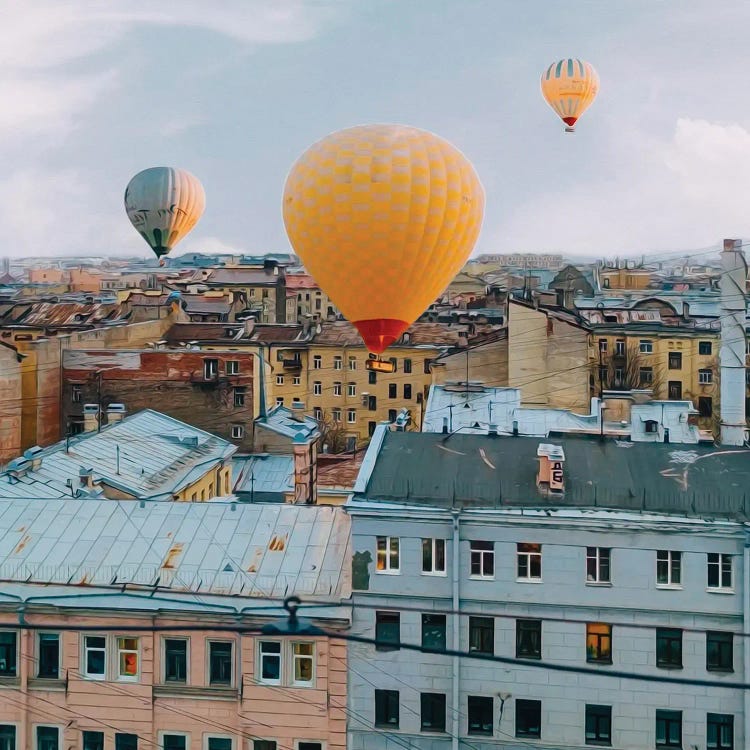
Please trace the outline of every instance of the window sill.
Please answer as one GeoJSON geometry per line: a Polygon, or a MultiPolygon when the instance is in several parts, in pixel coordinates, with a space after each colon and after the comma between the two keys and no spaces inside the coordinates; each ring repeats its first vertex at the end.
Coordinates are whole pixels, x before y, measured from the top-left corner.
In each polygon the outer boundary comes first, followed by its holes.
{"type": "Polygon", "coordinates": [[[683,669],[683,665],[657,664],[657,669],[671,670],[669,671],[681,670],[683,669]]]}
{"type": "Polygon", "coordinates": [[[733,674],[735,670],[732,668],[710,667],[706,667],[706,671],[717,674],[733,674]]]}
{"type": "Polygon", "coordinates": [[[438,577],[447,577],[447,571],[422,571],[421,575],[425,576],[438,577]]]}
{"type": "Polygon", "coordinates": [[[725,595],[731,595],[735,594],[734,589],[730,588],[707,587],[706,590],[707,593],[725,595]]]}
{"type": "Polygon", "coordinates": [[[586,581],[585,584],[586,586],[595,587],[611,588],[613,586],[612,582],[606,581],[586,581]]]}
{"type": "Polygon", "coordinates": [[[375,571],[377,575],[400,575],[400,569],[398,570],[377,570],[375,571]]]}
{"type": "Polygon", "coordinates": [[[543,580],[540,578],[517,578],[516,581],[517,583],[532,584],[542,584],[543,580]]]}
{"type": "Polygon", "coordinates": [[[609,660],[595,660],[587,659],[585,663],[595,666],[612,666],[613,661],[609,660]]]}
{"type": "Polygon", "coordinates": [[[490,576],[486,575],[471,575],[469,576],[470,580],[475,580],[494,581],[494,575],[490,576]]]}
{"type": "Polygon", "coordinates": [[[683,590],[683,586],[680,584],[661,584],[657,583],[655,587],[659,590],[683,590]]]}
{"type": "Polygon", "coordinates": [[[28,685],[29,689],[40,690],[50,690],[54,691],[65,690],[66,686],[66,682],[64,679],[54,678],[30,678],[28,681],[28,685]]]}
{"type": "Polygon", "coordinates": [[[20,684],[20,677],[16,676],[0,676],[0,688],[6,687],[13,688],[17,688],[20,684]]]}
{"type": "Polygon", "coordinates": [[[184,697],[188,698],[203,697],[215,699],[236,700],[239,698],[239,689],[230,687],[219,687],[188,685],[156,685],[152,687],[153,698],[166,697],[184,697]]]}

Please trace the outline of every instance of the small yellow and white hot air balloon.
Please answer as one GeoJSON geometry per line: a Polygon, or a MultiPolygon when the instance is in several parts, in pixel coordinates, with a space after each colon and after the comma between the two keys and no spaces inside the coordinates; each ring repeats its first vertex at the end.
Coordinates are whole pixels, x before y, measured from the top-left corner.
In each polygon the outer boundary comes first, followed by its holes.
{"type": "Polygon", "coordinates": [[[379,354],[396,341],[445,288],[469,257],[481,228],[485,194],[471,162],[450,143],[429,132],[401,125],[369,125],[350,128],[331,134],[309,148],[293,166],[284,187],[283,216],[290,242],[309,272],[345,316],[356,326],[369,350],[379,354]]]}
{"type": "Polygon", "coordinates": [[[155,167],[141,171],[130,180],[124,195],[125,208],[130,221],[160,259],[191,231],[203,214],[205,207],[205,193],[201,182],[193,175],[185,170],[166,167],[155,167]]]}
{"type": "Polygon", "coordinates": [[[596,97],[599,89],[599,76],[591,64],[576,58],[569,58],[552,63],[541,76],[541,88],[543,96],[552,109],[557,113],[566,125],[565,132],[574,132],[574,126],[580,117],[592,103],[596,97]]]}

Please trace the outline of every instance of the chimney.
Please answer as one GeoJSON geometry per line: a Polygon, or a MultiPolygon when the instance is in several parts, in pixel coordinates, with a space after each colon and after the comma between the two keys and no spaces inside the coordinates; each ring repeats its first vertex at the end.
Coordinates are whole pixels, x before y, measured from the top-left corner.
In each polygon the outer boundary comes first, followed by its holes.
{"type": "Polygon", "coordinates": [[[89,432],[96,431],[98,427],[99,417],[99,404],[84,404],[83,410],[84,422],[84,432],[89,432]]]}
{"type": "Polygon", "coordinates": [[[252,334],[256,325],[256,321],[254,317],[249,317],[244,319],[243,323],[244,329],[244,336],[249,338],[252,334]]]}
{"type": "Polygon", "coordinates": [[[682,317],[687,323],[690,319],[690,307],[689,302],[683,301],[682,306],[682,317]]]}
{"type": "Polygon", "coordinates": [[[725,239],[723,252],[721,253],[722,275],[720,280],[721,300],[721,342],[719,359],[720,365],[720,398],[721,434],[720,439],[722,444],[739,446],[744,444],[746,428],[745,409],[745,376],[746,340],[745,332],[746,302],[745,294],[747,273],[747,267],[740,239],[725,239]]]}
{"type": "Polygon", "coordinates": [[[28,449],[23,454],[24,458],[31,462],[31,469],[35,471],[41,467],[42,463],[42,455],[43,450],[40,446],[36,445],[28,449]]]}
{"type": "Polygon", "coordinates": [[[539,469],[537,477],[537,487],[545,494],[549,493],[562,494],[564,491],[564,477],[563,466],[565,459],[563,448],[554,444],[540,443],[538,447],[537,454],[539,461],[539,469]]]}
{"type": "Polygon", "coordinates": [[[93,479],[93,469],[83,466],[79,467],[79,482],[81,487],[91,488],[94,486],[93,479]]]}
{"type": "Polygon", "coordinates": [[[294,480],[294,504],[317,504],[317,433],[307,438],[303,432],[298,432],[293,440],[294,480]]]}
{"type": "Polygon", "coordinates": [[[125,405],[121,403],[112,403],[108,405],[106,412],[107,416],[107,424],[110,425],[122,421],[126,413],[125,405]]]}

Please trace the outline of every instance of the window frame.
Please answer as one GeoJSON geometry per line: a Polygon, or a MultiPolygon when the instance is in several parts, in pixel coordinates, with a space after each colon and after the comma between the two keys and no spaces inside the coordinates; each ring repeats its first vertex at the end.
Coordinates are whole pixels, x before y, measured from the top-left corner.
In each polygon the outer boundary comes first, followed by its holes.
{"type": "Polygon", "coordinates": [[[322,356],[320,355],[313,355],[313,370],[321,370],[322,368],[322,356]]]}
{"type": "Polygon", "coordinates": [[[285,381],[284,376],[283,374],[277,374],[276,377],[276,385],[279,386],[283,386],[285,381]]]}
{"type": "Polygon", "coordinates": [[[244,425],[238,424],[231,424],[231,438],[235,440],[244,439],[245,430],[244,425]]]}
{"type": "Polygon", "coordinates": [[[141,676],[141,638],[137,636],[123,635],[118,633],[114,635],[114,648],[116,651],[116,672],[115,681],[120,682],[140,682],[141,676]],[[136,655],[136,671],[135,675],[122,674],[121,670],[121,654],[131,654],[133,653],[136,655]],[[136,643],[136,649],[127,649],[121,647],[120,642],[126,640],[134,640],[136,643]]]}
{"type": "Polygon", "coordinates": [[[82,403],[82,384],[71,384],[71,403],[82,403]]]}
{"type": "Polygon", "coordinates": [[[475,615],[470,615],[468,622],[468,651],[472,653],[494,655],[495,651],[495,617],[475,615]],[[491,649],[486,651],[484,642],[487,638],[489,632],[491,649]],[[478,641],[478,647],[472,648],[472,641],[478,641]],[[472,633],[479,634],[478,638],[472,639],[472,633]],[[485,621],[483,625],[476,621],[485,621]],[[491,624],[488,627],[487,623],[491,624]]]}
{"type": "Polygon", "coordinates": [[[666,669],[683,669],[683,630],[678,628],[656,628],[656,664],[657,668],[666,669]],[[679,660],[673,660],[671,655],[672,645],[667,645],[667,656],[664,655],[665,644],[674,644],[676,641],[679,645],[679,660]],[[663,652],[660,657],[660,650],[663,652]]]}
{"type": "Polygon", "coordinates": [[[343,370],[343,355],[334,355],[333,360],[333,371],[339,371],[343,370]]]}
{"type": "Polygon", "coordinates": [[[234,688],[236,684],[236,656],[237,652],[235,640],[218,637],[211,637],[206,639],[205,687],[222,688],[234,688]],[[230,678],[229,683],[223,682],[212,681],[211,676],[211,643],[226,643],[230,644],[230,678]]]}
{"type": "Polygon", "coordinates": [[[647,339],[639,339],[639,353],[644,354],[649,354],[649,355],[653,353],[653,340],[647,339]]]}
{"type": "Polygon", "coordinates": [[[670,351],[668,354],[668,370],[682,370],[682,352],[678,351],[670,351]]]}
{"type": "Polygon", "coordinates": [[[375,644],[375,650],[383,652],[396,651],[400,650],[401,638],[400,640],[401,624],[400,612],[391,610],[375,610],[375,621],[374,626],[375,640],[379,642],[375,644]],[[382,637],[382,631],[379,635],[379,630],[388,626],[393,627],[394,622],[381,622],[386,618],[394,618],[398,636],[396,641],[390,641],[382,637]]]}
{"type": "Polygon", "coordinates": [[[355,357],[349,356],[348,359],[348,370],[351,371],[356,371],[357,369],[357,358],[355,357]]]}
{"type": "Polygon", "coordinates": [[[703,340],[698,342],[698,356],[708,356],[712,355],[712,341],[707,341],[703,340]],[[707,349],[707,351],[704,350],[707,349]]]}
{"type": "Polygon", "coordinates": [[[442,734],[446,733],[447,721],[447,697],[445,693],[435,692],[420,692],[420,732],[435,734],[442,734]],[[442,697],[442,727],[425,726],[425,707],[431,703],[439,704],[442,697]]]}
{"type": "Polygon", "coordinates": [[[470,540],[469,544],[470,550],[470,563],[469,570],[471,579],[480,580],[495,580],[495,546],[494,541],[482,540],[470,540]],[[478,562],[479,573],[474,573],[475,562],[478,562]],[[487,563],[488,560],[491,568],[491,572],[486,573],[487,563]],[[484,548],[474,545],[489,545],[489,548],[485,547],[484,548]],[[477,556],[475,560],[475,553],[477,556]]]}
{"type": "Polygon", "coordinates": [[[95,729],[81,729],[81,744],[82,750],[88,750],[86,742],[86,734],[96,735],[101,738],[101,743],[100,747],[103,749],[105,747],[106,737],[105,733],[103,731],[99,731],[95,729]]]}
{"type": "Polygon", "coordinates": [[[333,396],[341,397],[343,393],[342,384],[341,382],[337,381],[333,383],[333,396]]]}
{"type": "Polygon", "coordinates": [[[289,683],[292,687],[299,688],[315,688],[317,675],[316,662],[316,657],[317,651],[316,646],[316,642],[312,640],[297,640],[289,642],[289,664],[291,673],[289,683]],[[296,668],[298,660],[309,660],[311,663],[311,675],[310,680],[298,680],[296,677],[296,668]],[[311,646],[311,654],[295,654],[295,646],[307,646],[311,646]]]}
{"type": "Polygon", "coordinates": [[[88,633],[82,633],[81,645],[83,669],[82,674],[83,678],[89,680],[103,681],[107,679],[107,673],[109,660],[107,635],[99,633],[88,633]],[[103,673],[90,673],[87,671],[88,667],[88,661],[87,657],[89,650],[98,652],[103,650],[104,656],[103,673]],[[104,644],[103,648],[98,647],[89,649],[86,642],[90,638],[100,638],[104,640],[104,644]]]}
{"type": "Polygon", "coordinates": [[[400,694],[398,690],[385,689],[375,688],[374,695],[374,715],[373,726],[378,728],[391,729],[400,729],[400,694]],[[388,720],[391,716],[391,709],[393,709],[393,700],[395,694],[395,722],[388,720]],[[385,711],[386,718],[385,722],[378,720],[383,718],[383,711],[385,711]]]}
{"type": "Polygon", "coordinates": [[[594,664],[606,664],[611,665],[613,662],[613,628],[611,624],[600,622],[586,622],[586,662],[594,664]],[[595,649],[591,649],[590,642],[591,638],[596,641],[596,645],[595,649]],[[596,628],[606,628],[606,632],[597,632],[596,628]],[[605,649],[602,645],[608,641],[608,649],[605,649]]]}
{"type": "Polygon", "coordinates": [[[257,661],[256,672],[256,679],[259,684],[272,685],[282,685],[284,678],[284,641],[270,638],[258,638],[256,641],[256,657],[257,661]],[[263,677],[263,669],[266,655],[270,658],[278,658],[279,667],[278,672],[279,676],[278,679],[268,678],[263,677]],[[278,644],[279,648],[278,654],[274,652],[263,653],[263,646],[266,643],[278,644]]]}
{"type": "Polygon", "coordinates": [[[730,673],[734,673],[734,633],[731,631],[706,631],[706,670],[711,672],[730,673]],[[717,661],[712,663],[709,644],[712,641],[719,645],[718,650],[719,657],[717,661]],[[728,645],[728,659],[721,658],[727,655],[722,647],[728,645]],[[728,666],[723,665],[723,662],[728,661],[728,666]]]}
{"type": "Polygon", "coordinates": [[[537,543],[519,542],[516,545],[516,581],[524,583],[542,583],[542,544],[537,543]],[[536,563],[538,566],[538,575],[533,575],[533,569],[536,563]],[[522,575],[522,568],[525,564],[526,570],[526,575],[522,575]]]}
{"type": "Polygon", "coordinates": [[[612,586],[612,548],[586,546],[586,577],[585,584],[591,586],[612,586]],[[589,561],[593,561],[594,577],[590,579],[589,566],[589,561]],[[602,569],[606,566],[606,578],[602,578],[602,569]],[[603,566],[603,561],[607,562],[603,566]]]}
{"type": "Polygon", "coordinates": [[[699,385],[708,385],[713,384],[713,368],[700,368],[698,371],[698,379],[699,385]]]}
{"type": "Polygon", "coordinates": [[[659,589],[669,589],[678,590],[683,588],[682,583],[682,552],[678,550],[656,550],[656,587],[659,589]],[[659,582],[659,567],[660,563],[666,565],[667,577],[667,582],[659,582]],[[674,583],[674,579],[675,555],[676,557],[679,582],[674,583]],[[665,555],[666,559],[659,559],[661,555],[665,555]]]}
{"type": "Polygon", "coordinates": [[[356,424],[357,418],[356,409],[351,408],[347,410],[347,424],[356,424]]]}
{"type": "Polygon", "coordinates": [[[240,375],[240,360],[226,360],[225,366],[227,375],[240,375]]]}
{"type": "Polygon", "coordinates": [[[607,746],[612,746],[612,706],[603,704],[585,704],[584,721],[584,742],[586,745],[607,746]],[[599,736],[601,733],[600,721],[605,719],[608,723],[607,737],[603,738],[599,736]],[[589,725],[590,719],[594,719],[596,736],[589,739],[589,725]]]}
{"type": "Polygon", "coordinates": [[[202,750],[210,750],[210,740],[215,739],[224,739],[230,741],[230,750],[235,750],[235,745],[234,736],[229,734],[210,732],[212,733],[204,733],[202,737],[202,750]]]}
{"type": "Polygon", "coordinates": [[[321,396],[322,394],[322,381],[314,381],[313,384],[313,395],[316,396],[321,396]]]}
{"type": "MultiPolygon", "coordinates": [[[[669,709],[656,709],[655,718],[655,745],[659,750],[668,748],[676,750],[683,747],[682,740],[683,731],[682,711],[669,709]],[[679,739],[675,742],[667,741],[661,744],[658,739],[658,727],[660,721],[668,725],[677,721],[675,717],[679,717],[679,739]]],[[[665,730],[665,737],[668,741],[668,732],[665,730]]]]}
{"type": "Polygon", "coordinates": [[[301,384],[301,377],[297,375],[293,375],[292,378],[292,385],[295,386],[300,386],[301,384]]]}
{"type": "Polygon", "coordinates": [[[12,634],[14,641],[12,653],[13,657],[13,669],[12,673],[8,672],[4,672],[0,673],[0,678],[7,679],[17,679],[19,676],[19,650],[20,644],[19,631],[12,629],[14,628],[4,627],[0,629],[0,634],[12,634]]]}
{"type": "MultiPolygon", "coordinates": [[[[34,750],[39,750],[40,746],[38,732],[39,729],[55,729],[57,732],[57,750],[62,750],[62,745],[64,742],[64,726],[41,722],[37,723],[32,723],[31,730],[33,741],[33,746],[34,750]]],[[[18,732],[16,732],[16,744],[18,741],[18,732]]],[[[19,729],[17,725],[15,729],[19,729]]]]}
{"type": "Polygon", "coordinates": [[[233,389],[233,404],[234,408],[244,408],[246,405],[246,386],[235,386],[233,389]]]}
{"type": "MultiPolygon", "coordinates": [[[[542,701],[538,699],[515,699],[514,724],[514,736],[517,738],[532,738],[541,739],[542,733],[542,701]],[[519,716],[523,710],[531,713],[532,706],[534,710],[533,712],[537,718],[538,728],[538,732],[528,731],[520,731],[519,726],[519,716]]],[[[525,726],[528,726],[528,722],[525,722],[525,726]]]]}
{"type": "Polygon", "coordinates": [[[735,746],[734,735],[735,714],[723,714],[707,712],[706,719],[706,750],[734,750],[735,746]],[[729,726],[731,731],[729,744],[725,744],[722,740],[721,735],[721,726],[729,726]],[[710,743],[709,734],[709,725],[714,724],[717,728],[717,739],[716,743],[710,743]]]}
{"type": "Polygon", "coordinates": [[[734,593],[734,574],[733,555],[726,553],[707,553],[707,586],[706,590],[709,592],[722,593],[734,593]],[[717,566],[718,570],[718,581],[717,585],[712,586],[710,582],[711,576],[712,565],[717,566]],[[729,561],[729,574],[730,582],[729,586],[724,586],[724,573],[725,575],[724,564],[727,558],[729,561]],[[715,561],[712,560],[713,556],[717,558],[715,561]]]}
{"type": "Polygon", "coordinates": [[[43,631],[41,630],[36,632],[35,643],[37,661],[35,673],[35,679],[52,680],[59,680],[62,670],[62,640],[61,633],[57,631],[43,631]],[[53,676],[41,674],[42,660],[42,636],[55,636],[57,639],[57,674],[53,676]]]}
{"type": "Polygon", "coordinates": [[[157,734],[157,740],[159,744],[159,750],[162,750],[164,746],[164,737],[170,736],[181,737],[185,739],[185,746],[186,750],[190,750],[191,746],[191,733],[177,730],[160,730],[157,734]]]}
{"type": "Polygon", "coordinates": [[[423,612],[421,615],[421,647],[433,651],[445,651],[447,647],[447,631],[448,629],[447,618],[445,614],[430,612],[423,612]],[[426,641],[425,635],[430,632],[432,628],[438,635],[437,639],[438,645],[429,645],[426,641]],[[433,622],[430,622],[431,618],[435,618],[433,622]],[[439,635],[442,628],[442,636],[439,635]]]}
{"type": "Polygon", "coordinates": [[[356,382],[348,382],[347,385],[347,396],[352,397],[356,396],[356,382]]]}
{"type": "Polygon", "coordinates": [[[394,536],[376,536],[376,574],[383,575],[400,575],[400,537],[394,536]],[[392,558],[394,553],[393,546],[395,540],[395,548],[396,564],[392,566],[392,558]],[[381,539],[384,543],[383,555],[381,557],[381,539]],[[381,559],[383,562],[383,567],[381,567],[381,559]]]}
{"type": "Polygon", "coordinates": [[[472,695],[467,695],[467,735],[472,736],[494,737],[494,697],[490,696],[472,695]],[[480,713],[484,713],[488,705],[490,709],[489,716],[489,731],[486,730],[487,722],[477,721],[475,716],[475,724],[480,724],[480,728],[472,731],[472,700],[476,708],[481,706],[480,713]]]}
{"type": "Polygon", "coordinates": [[[421,574],[423,575],[444,577],[447,576],[447,546],[446,539],[433,537],[426,538],[422,537],[422,567],[421,574]],[[438,558],[437,549],[442,543],[442,569],[438,568],[436,564],[438,558]],[[425,568],[427,553],[429,556],[429,569],[425,568]]]}
{"type": "Polygon", "coordinates": [[[135,746],[136,750],[137,750],[139,744],[138,740],[140,739],[137,733],[129,732],[116,732],[114,738],[114,746],[115,750],[119,750],[118,745],[118,738],[126,736],[129,737],[135,737],[135,746]]]}
{"type": "Polygon", "coordinates": [[[187,635],[178,637],[163,635],[161,639],[161,649],[160,653],[162,662],[161,671],[162,685],[186,685],[190,684],[190,639],[187,635]],[[185,678],[182,680],[167,680],[167,641],[179,641],[185,643],[185,678]]]}
{"type": "Polygon", "coordinates": [[[543,636],[543,627],[541,619],[525,618],[516,618],[515,637],[516,642],[515,649],[515,655],[517,659],[528,659],[539,660],[542,658],[543,636]],[[538,633],[538,648],[533,651],[526,653],[522,650],[522,638],[521,634],[525,632],[534,633],[538,633]]]}

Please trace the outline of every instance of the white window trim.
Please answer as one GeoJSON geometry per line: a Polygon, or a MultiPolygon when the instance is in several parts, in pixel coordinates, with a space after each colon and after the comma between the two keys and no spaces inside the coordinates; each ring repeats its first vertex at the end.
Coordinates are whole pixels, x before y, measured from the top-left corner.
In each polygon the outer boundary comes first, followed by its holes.
{"type": "MultiPolygon", "coordinates": [[[[34,750],[38,750],[39,746],[37,740],[37,728],[53,728],[58,730],[58,746],[59,750],[64,750],[65,743],[64,734],[64,726],[45,722],[38,722],[36,723],[32,723],[31,728],[33,746],[34,750]]],[[[19,732],[18,732],[20,725],[16,723],[16,744],[18,744],[19,738],[19,732]]],[[[19,746],[16,750],[22,750],[19,746]]]]}
{"type": "Polygon", "coordinates": [[[682,580],[682,556],[680,550],[656,550],[656,588],[660,590],[679,590],[683,589],[682,583],[676,584],[671,582],[672,574],[672,555],[676,552],[680,554],[680,577],[682,580]],[[668,583],[658,583],[658,555],[659,551],[664,551],[668,553],[667,562],[668,577],[671,581],[668,583]]]}
{"type": "MultiPolygon", "coordinates": [[[[724,594],[734,594],[735,592],[734,585],[735,581],[734,556],[728,553],[710,553],[719,555],[719,585],[714,587],[706,585],[706,591],[709,593],[724,594]],[[721,584],[722,570],[722,558],[726,556],[730,558],[731,570],[731,576],[732,586],[726,587],[721,584]]],[[[708,556],[707,554],[707,571],[708,569],[708,556]]]]}
{"type": "Polygon", "coordinates": [[[334,356],[333,361],[333,370],[343,370],[343,357],[339,356],[334,356]]]}
{"type": "Polygon", "coordinates": [[[337,397],[341,397],[343,393],[343,389],[342,384],[341,382],[334,382],[333,385],[333,395],[337,397]]]}
{"type": "Polygon", "coordinates": [[[653,340],[639,340],[639,353],[646,354],[653,354],[653,340]]]}
{"type": "MultiPolygon", "coordinates": [[[[162,635],[160,646],[161,672],[161,685],[191,685],[191,672],[190,665],[191,645],[189,636],[178,636],[162,635]],[[186,642],[186,678],[184,683],[176,682],[167,682],[166,677],[166,640],[180,640],[186,642]]],[[[171,732],[167,731],[166,734],[180,734],[180,732],[171,732]]]]}
{"type": "MultiPolygon", "coordinates": [[[[19,735],[20,731],[21,723],[13,720],[2,720],[0,723],[15,728],[15,740],[16,746],[15,750],[22,750],[18,746],[19,735]]],[[[41,726],[52,726],[54,725],[41,724],[41,726]]]]}
{"type": "Polygon", "coordinates": [[[424,537],[423,539],[430,539],[431,543],[432,570],[428,571],[421,570],[421,574],[426,576],[447,577],[447,542],[444,538],[424,537]],[[444,546],[443,555],[445,569],[441,571],[435,570],[435,561],[436,557],[435,550],[436,542],[442,541],[444,546]]]}
{"type": "MultiPolygon", "coordinates": [[[[141,640],[139,636],[116,634],[113,638],[113,649],[116,654],[115,681],[120,682],[125,682],[136,683],[141,681],[141,659],[142,655],[141,640]],[[135,650],[137,663],[137,673],[133,676],[120,674],[120,658],[121,650],[119,646],[119,638],[128,639],[134,639],[138,645],[135,650]]],[[[132,649],[123,649],[122,652],[133,653],[132,649]]]]}
{"type": "Polygon", "coordinates": [[[541,544],[539,552],[531,552],[519,551],[517,547],[516,556],[516,582],[523,583],[529,583],[538,584],[543,583],[543,576],[542,559],[541,544]],[[531,576],[531,556],[539,556],[540,575],[536,577],[531,576]],[[527,570],[529,574],[525,577],[518,575],[520,557],[524,555],[527,559],[527,570]]]}
{"type": "Polygon", "coordinates": [[[312,640],[297,640],[289,642],[288,650],[290,674],[290,678],[289,682],[291,686],[299,688],[315,688],[317,676],[316,661],[316,642],[312,640]],[[300,658],[312,660],[312,673],[311,680],[307,681],[301,681],[295,680],[295,670],[296,656],[294,652],[294,644],[312,644],[312,654],[309,656],[303,654],[300,658]]]}
{"type": "Polygon", "coordinates": [[[611,548],[607,548],[593,547],[596,551],[596,558],[591,558],[588,554],[588,548],[587,546],[585,557],[586,557],[585,576],[586,576],[585,583],[587,586],[600,587],[612,587],[612,552],[611,548]],[[599,577],[594,580],[588,580],[588,563],[589,559],[596,559],[596,571],[598,576],[600,576],[601,560],[602,559],[599,551],[606,548],[609,552],[608,560],[610,580],[606,581],[600,580],[599,577]]]}
{"type": "Polygon", "coordinates": [[[12,627],[7,627],[0,627],[0,631],[5,632],[11,632],[15,633],[15,663],[16,673],[15,677],[5,677],[5,679],[20,679],[21,668],[20,664],[21,658],[20,650],[21,632],[12,627]]]}
{"type": "Polygon", "coordinates": [[[240,425],[232,425],[231,430],[232,439],[242,439],[244,436],[244,426],[240,425]]]}
{"type": "MultiPolygon", "coordinates": [[[[182,737],[186,739],[186,750],[191,749],[191,735],[190,733],[178,730],[159,730],[157,737],[160,750],[164,744],[164,738],[166,735],[182,737]]],[[[106,737],[105,739],[105,748],[106,746],[106,737]]]]}
{"type": "Polygon", "coordinates": [[[235,750],[235,739],[233,735],[222,733],[217,733],[211,732],[209,733],[204,733],[202,739],[203,740],[202,745],[203,750],[208,750],[209,746],[209,739],[230,739],[230,746],[232,750],[235,750]]]}
{"type": "Polygon", "coordinates": [[[400,575],[400,564],[401,552],[400,537],[386,536],[381,536],[379,535],[375,537],[376,544],[375,553],[375,572],[379,575],[400,575]],[[378,552],[378,539],[385,538],[386,540],[386,548],[385,559],[386,567],[380,571],[377,566],[378,552]],[[390,543],[392,539],[398,539],[398,568],[390,568],[390,543]]]}
{"type": "MultiPolygon", "coordinates": [[[[255,679],[258,684],[265,685],[282,685],[284,680],[284,641],[272,638],[257,638],[257,666],[255,679]],[[261,644],[265,642],[279,643],[281,647],[278,656],[280,663],[279,675],[279,680],[265,679],[262,676],[262,658],[261,644]]],[[[270,656],[276,656],[275,654],[270,656]]]]}
{"type": "Polygon", "coordinates": [[[347,412],[347,423],[350,424],[355,424],[357,420],[357,417],[356,410],[352,409],[348,409],[347,412]]]}
{"type": "MultiPolygon", "coordinates": [[[[493,573],[489,575],[484,573],[474,574],[470,573],[469,578],[475,580],[494,580],[495,576],[494,572],[495,566],[495,556],[494,543],[493,545],[493,549],[489,550],[482,549],[480,550],[472,550],[470,541],[469,552],[469,570],[471,571],[471,555],[476,552],[480,555],[480,561],[483,563],[485,555],[489,555],[492,556],[493,562],[493,573]]],[[[480,569],[484,569],[484,565],[480,563],[480,569]]]]}
{"type": "Polygon", "coordinates": [[[236,687],[237,675],[237,666],[236,661],[238,657],[238,649],[236,641],[230,638],[210,637],[205,640],[205,687],[222,689],[233,689],[236,687]],[[223,684],[212,684],[210,678],[210,658],[211,654],[210,643],[224,642],[232,644],[231,657],[231,673],[229,685],[223,684]]]}
{"type": "Polygon", "coordinates": [[[357,367],[357,361],[356,357],[349,357],[348,362],[348,370],[351,371],[356,371],[357,367]]]}
{"type": "MultiPolygon", "coordinates": [[[[111,659],[110,655],[109,642],[107,634],[86,632],[82,633],[81,650],[82,667],[81,674],[83,679],[94,681],[105,681],[107,678],[107,674],[111,659]],[[93,638],[104,638],[105,642],[104,649],[104,670],[103,674],[90,674],[86,671],[87,667],[87,662],[86,655],[88,650],[86,646],[86,639],[90,637],[93,638]]],[[[98,651],[102,649],[95,648],[98,651]]]]}
{"type": "Polygon", "coordinates": [[[314,739],[306,739],[302,738],[304,739],[299,739],[294,741],[294,749],[299,750],[300,743],[314,743],[319,745],[322,750],[326,750],[326,742],[322,740],[314,739]]]}
{"type": "Polygon", "coordinates": [[[313,384],[313,395],[318,396],[322,395],[322,381],[315,381],[313,384]]]}
{"type": "Polygon", "coordinates": [[[277,375],[276,378],[276,385],[284,385],[284,375],[277,375]]]}
{"type": "Polygon", "coordinates": [[[35,643],[35,654],[36,658],[35,673],[34,679],[41,679],[45,680],[56,679],[60,679],[62,674],[62,651],[63,643],[62,634],[60,631],[50,630],[41,630],[36,632],[35,643]],[[58,678],[38,677],[38,674],[40,665],[41,643],[41,635],[54,635],[58,636],[58,678]]]}
{"type": "Polygon", "coordinates": [[[240,373],[240,365],[239,360],[226,360],[226,371],[228,375],[235,375],[240,373]]]}
{"type": "Polygon", "coordinates": [[[292,385],[297,386],[301,385],[301,380],[300,376],[293,376],[293,380],[292,385]]]}
{"type": "Polygon", "coordinates": [[[348,383],[347,386],[347,395],[352,397],[356,396],[356,383],[348,383]]]}

